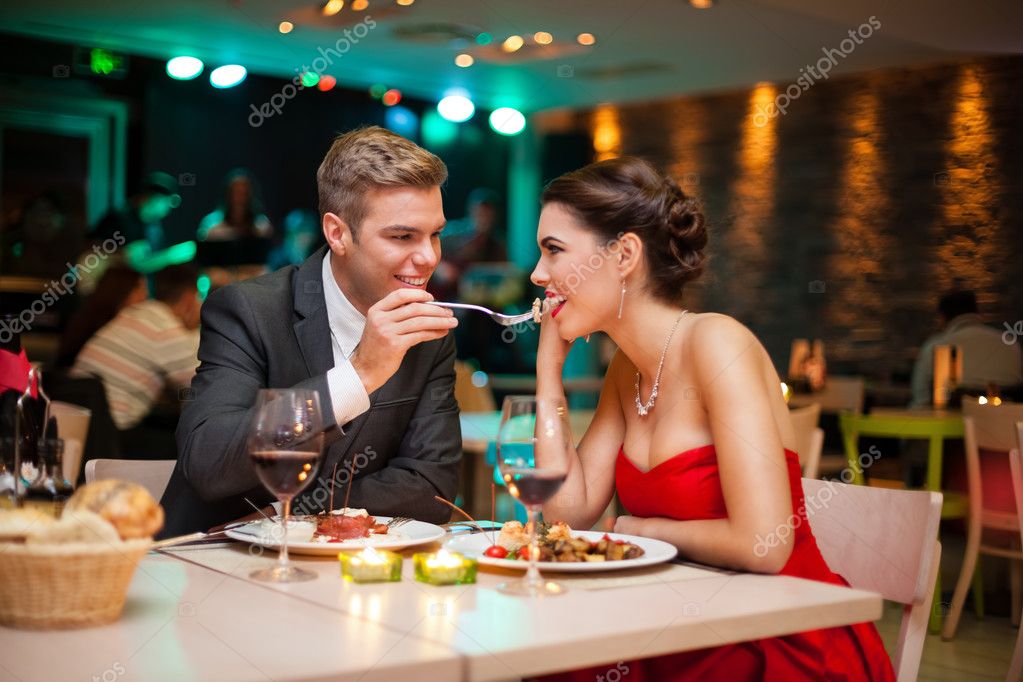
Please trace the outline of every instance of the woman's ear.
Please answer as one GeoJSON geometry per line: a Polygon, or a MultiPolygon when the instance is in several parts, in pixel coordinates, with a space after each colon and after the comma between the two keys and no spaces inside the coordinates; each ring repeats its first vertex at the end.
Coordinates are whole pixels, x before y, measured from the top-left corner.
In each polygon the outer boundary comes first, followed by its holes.
{"type": "Polygon", "coordinates": [[[642,260],[643,254],[643,244],[640,238],[634,232],[627,232],[618,239],[618,247],[616,255],[617,261],[617,268],[622,278],[626,278],[638,268],[642,260]]]}
{"type": "Polygon", "coordinates": [[[322,221],[322,228],[325,239],[330,249],[337,255],[345,255],[351,243],[352,239],[351,230],[345,221],[336,214],[328,212],[324,214],[322,221]]]}

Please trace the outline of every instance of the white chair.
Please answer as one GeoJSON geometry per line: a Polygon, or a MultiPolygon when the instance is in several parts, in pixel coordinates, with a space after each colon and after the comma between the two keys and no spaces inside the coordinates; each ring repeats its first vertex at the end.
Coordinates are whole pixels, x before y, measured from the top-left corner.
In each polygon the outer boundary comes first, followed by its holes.
{"type": "Polygon", "coordinates": [[[51,404],[51,415],[56,418],[58,433],[65,442],[63,473],[66,480],[73,482],[77,482],[81,468],[81,462],[86,443],[91,416],[91,410],[84,407],[61,401],[53,400],[51,404]]]}
{"type": "Polygon", "coordinates": [[[85,475],[86,483],[100,480],[113,479],[127,480],[140,484],[147,489],[156,501],[160,500],[168,484],[176,462],[172,460],[134,460],[97,459],[86,462],[85,475]]]}
{"type": "MultiPolygon", "coordinates": [[[[1016,447],[1010,453],[1009,457],[1019,528],[1023,529],[1023,421],[1016,423],[1016,447]]],[[[1017,637],[1007,677],[1007,682],[1017,682],[1023,675],[1023,628],[1020,628],[1017,637]]],[[[1023,541],[1023,530],[1021,530],[1021,541],[1023,541]]]]}
{"type": "Polygon", "coordinates": [[[789,414],[795,435],[797,451],[800,461],[803,477],[810,478],[818,478],[819,468],[824,438],[824,431],[818,427],[820,413],[821,409],[819,404],[815,403],[790,410],[789,414]]]}
{"type": "Polygon", "coordinates": [[[893,664],[898,680],[915,680],[919,669],[933,598],[935,580],[940,562],[941,546],[937,539],[942,505],[942,494],[926,491],[905,491],[803,479],[807,516],[821,553],[831,570],[844,577],[852,587],[880,593],[883,598],[903,604],[903,616],[893,664]]]}
{"type": "Polygon", "coordinates": [[[948,640],[954,638],[969,587],[973,581],[979,554],[1010,559],[1011,619],[1013,624],[1018,625],[1020,621],[1021,586],[1023,586],[1023,550],[1018,542],[1014,548],[984,544],[983,537],[985,529],[1021,533],[1018,503],[1016,513],[986,508],[983,500],[980,450],[1008,453],[1017,447],[1015,423],[1023,421],[1023,404],[980,405],[976,400],[965,398],[962,406],[964,418],[964,437],[968,490],[968,514],[967,541],[963,564],[954,593],[950,611],[942,631],[942,638],[948,640]]]}

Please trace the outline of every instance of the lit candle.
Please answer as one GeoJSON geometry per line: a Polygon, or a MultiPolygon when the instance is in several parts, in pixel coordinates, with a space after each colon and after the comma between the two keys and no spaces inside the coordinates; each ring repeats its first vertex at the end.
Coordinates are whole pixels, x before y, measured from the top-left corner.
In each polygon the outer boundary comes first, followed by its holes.
{"type": "Polygon", "coordinates": [[[338,556],[341,566],[341,571],[343,579],[349,582],[363,583],[368,582],[396,582],[401,580],[402,564],[402,556],[393,552],[366,547],[359,553],[349,553],[341,552],[338,556]]]}
{"type": "Polygon", "coordinates": [[[460,554],[442,549],[436,553],[418,553],[413,556],[416,579],[420,581],[436,585],[463,584],[476,583],[477,562],[460,554]]]}

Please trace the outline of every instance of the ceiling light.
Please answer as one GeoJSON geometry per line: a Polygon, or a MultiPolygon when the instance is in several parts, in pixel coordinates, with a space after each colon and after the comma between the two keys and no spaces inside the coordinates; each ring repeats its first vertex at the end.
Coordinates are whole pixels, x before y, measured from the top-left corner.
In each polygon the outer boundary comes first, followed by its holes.
{"type": "Polygon", "coordinates": [[[178,80],[190,80],[199,76],[204,68],[204,64],[200,59],[190,56],[178,56],[168,61],[166,65],[166,73],[172,78],[178,80]]]}
{"type": "Polygon", "coordinates": [[[329,0],[324,6],[321,13],[325,16],[332,16],[337,14],[344,6],[344,0],[329,0]]]}
{"type": "Polygon", "coordinates": [[[475,110],[474,104],[469,98],[462,95],[450,95],[441,99],[437,106],[437,110],[444,119],[454,122],[463,122],[470,119],[473,115],[475,110]]]}
{"type": "Polygon", "coordinates": [[[523,46],[524,42],[523,37],[516,35],[512,35],[505,40],[502,45],[503,50],[510,53],[517,51],[523,46]]]}
{"type": "Polygon", "coordinates": [[[236,86],[246,79],[247,73],[246,68],[240,65],[234,64],[219,67],[211,72],[210,77],[210,82],[213,87],[220,89],[224,89],[236,86]]]}
{"type": "Polygon", "coordinates": [[[288,21],[281,21],[278,27],[279,32],[283,34],[287,34],[291,32],[294,27],[292,23],[288,21]]]}
{"type": "Polygon", "coordinates": [[[590,33],[582,33],[577,36],[577,42],[582,45],[589,46],[595,44],[595,37],[590,33]]]}
{"type": "Polygon", "coordinates": [[[533,37],[535,42],[542,45],[547,45],[553,42],[553,36],[548,32],[540,31],[535,33],[533,37]]]}
{"type": "Polygon", "coordinates": [[[366,9],[369,4],[368,0],[353,0],[351,7],[352,11],[361,11],[366,9]]]}
{"type": "Polygon", "coordinates": [[[457,66],[465,68],[473,65],[474,59],[471,55],[462,53],[456,56],[455,63],[457,66]]]}
{"type": "Polygon", "coordinates": [[[494,110],[489,117],[489,123],[492,129],[502,135],[514,135],[520,133],[524,129],[526,122],[524,115],[514,108],[505,107],[494,110]]]}
{"type": "Polygon", "coordinates": [[[697,9],[706,9],[712,7],[714,3],[714,0],[688,0],[691,6],[697,9]]]}

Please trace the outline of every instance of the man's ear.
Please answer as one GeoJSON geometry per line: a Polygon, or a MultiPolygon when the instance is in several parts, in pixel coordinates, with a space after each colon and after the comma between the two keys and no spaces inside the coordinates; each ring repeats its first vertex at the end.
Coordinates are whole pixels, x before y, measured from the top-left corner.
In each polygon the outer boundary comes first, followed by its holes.
{"type": "Polygon", "coordinates": [[[337,255],[345,255],[348,249],[350,249],[353,239],[352,233],[347,223],[340,217],[334,213],[326,212],[322,219],[322,228],[325,239],[331,251],[337,255]]]}
{"type": "Polygon", "coordinates": [[[626,278],[638,268],[643,258],[643,244],[641,239],[633,232],[627,232],[618,238],[618,246],[613,257],[617,260],[616,265],[622,278],[626,278]]]}

